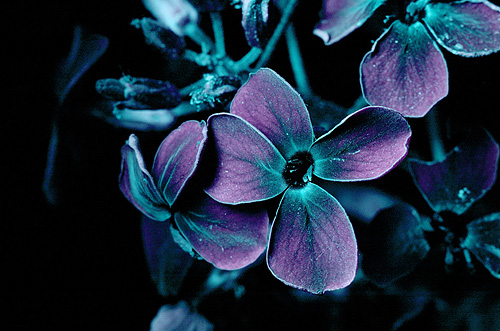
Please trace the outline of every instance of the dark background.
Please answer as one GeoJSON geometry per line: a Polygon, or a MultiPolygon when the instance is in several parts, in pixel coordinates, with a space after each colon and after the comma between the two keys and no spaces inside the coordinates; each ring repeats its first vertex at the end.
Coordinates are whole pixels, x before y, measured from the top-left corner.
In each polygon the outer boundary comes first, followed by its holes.
{"type": "MultiPolygon", "coordinates": [[[[128,25],[132,19],[148,15],[140,1],[93,1],[65,1],[9,3],[5,14],[7,26],[3,33],[4,73],[4,106],[2,110],[2,162],[5,168],[1,177],[4,245],[3,274],[7,274],[2,297],[6,305],[6,318],[0,321],[5,330],[146,330],[161,304],[169,301],[159,296],[150,280],[142,249],[139,214],[121,195],[117,180],[120,169],[120,148],[132,131],[114,127],[90,115],[88,110],[99,97],[93,87],[99,78],[120,77],[123,73],[147,77],[156,76],[158,59],[144,43],[141,35],[128,25]],[[56,116],[53,86],[55,69],[70,49],[73,27],[77,24],[110,39],[109,51],[82,79],[70,95],[65,112],[56,116]],[[61,157],[70,159],[61,175],[61,204],[56,208],[45,201],[41,188],[52,124],[55,117],[60,129],[63,153],[61,157]]],[[[299,328],[315,325],[317,329],[335,329],[336,314],[329,311],[323,297],[300,302],[262,266],[242,280],[248,290],[245,299],[237,306],[230,295],[214,296],[203,308],[208,319],[229,329],[261,330],[292,327],[299,328]]],[[[380,33],[380,25],[366,25],[334,45],[327,47],[311,33],[321,8],[321,1],[305,1],[300,4],[296,15],[298,32],[313,89],[324,98],[349,107],[360,94],[358,71],[360,61],[380,33]]],[[[498,121],[500,84],[500,54],[469,60],[443,51],[450,71],[450,95],[440,103],[443,117],[448,119],[453,130],[448,141],[450,149],[473,124],[483,125],[500,141],[498,121]]],[[[269,65],[293,84],[293,78],[283,43],[280,44],[269,65]]],[[[230,7],[224,13],[226,34],[241,42],[240,12],[230,7]]],[[[429,155],[422,120],[410,120],[414,133],[412,147],[421,149],[421,155],[429,155]]],[[[383,317],[382,308],[366,305],[359,306],[370,317],[360,325],[386,325],[392,316],[383,317]]],[[[147,164],[151,164],[156,147],[165,134],[140,135],[147,164]]],[[[246,49],[235,41],[227,48],[236,59],[246,49]]],[[[491,201],[498,200],[495,187],[491,201]]],[[[408,187],[410,182],[393,185],[408,187]]],[[[381,22],[379,16],[368,22],[381,22]]],[[[202,24],[207,22],[208,17],[202,16],[202,24]]]]}

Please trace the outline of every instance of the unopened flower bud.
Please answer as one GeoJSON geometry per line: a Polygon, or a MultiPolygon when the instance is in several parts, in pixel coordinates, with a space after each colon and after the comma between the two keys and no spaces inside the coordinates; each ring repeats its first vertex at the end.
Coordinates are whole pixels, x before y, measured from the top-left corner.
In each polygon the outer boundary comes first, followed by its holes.
{"type": "Polygon", "coordinates": [[[198,14],[195,8],[186,0],[142,0],[145,6],[152,14],[156,19],[179,36],[184,36],[186,27],[191,24],[196,24],[198,20],[198,14]]]}

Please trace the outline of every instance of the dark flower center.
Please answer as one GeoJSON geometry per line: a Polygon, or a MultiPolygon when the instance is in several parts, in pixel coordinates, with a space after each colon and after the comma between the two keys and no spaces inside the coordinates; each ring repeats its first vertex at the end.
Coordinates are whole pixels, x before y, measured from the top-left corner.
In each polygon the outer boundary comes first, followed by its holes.
{"type": "Polygon", "coordinates": [[[282,174],[287,184],[292,187],[298,188],[302,187],[310,181],[312,176],[313,160],[312,155],[308,152],[298,152],[290,158],[287,162],[282,174]]]}

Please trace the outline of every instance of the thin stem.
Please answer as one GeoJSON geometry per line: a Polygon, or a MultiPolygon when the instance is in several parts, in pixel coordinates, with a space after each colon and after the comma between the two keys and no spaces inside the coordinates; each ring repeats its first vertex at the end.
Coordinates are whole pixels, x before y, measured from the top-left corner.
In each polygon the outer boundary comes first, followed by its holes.
{"type": "Polygon", "coordinates": [[[223,25],[221,16],[219,12],[211,12],[210,14],[214,36],[215,44],[215,49],[218,56],[222,57],[226,55],[225,43],[223,25]]]}
{"type": "Polygon", "coordinates": [[[233,64],[233,71],[237,73],[241,71],[250,67],[250,65],[256,61],[262,53],[262,49],[255,47],[253,47],[248,53],[239,60],[233,64]]]}
{"type": "Polygon", "coordinates": [[[255,68],[258,69],[264,66],[268,61],[275,48],[278,41],[289,22],[292,15],[299,0],[290,0],[284,10],[279,23],[273,34],[267,44],[255,68]]]}
{"type": "Polygon", "coordinates": [[[434,106],[428,113],[425,117],[427,124],[430,142],[430,147],[434,162],[435,161],[441,162],[446,158],[446,154],[443,142],[440,128],[437,114],[436,113],[437,110],[434,106]]]}
{"type": "Polygon", "coordinates": [[[199,45],[201,46],[202,50],[203,53],[207,53],[211,51],[214,47],[213,41],[211,40],[197,24],[192,23],[186,26],[185,33],[186,35],[199,45]]]}
{"type": "Polygon", "coordinates": [[[297,87],[299,93],[306,97],[312,95],[312,90],[308,79],[297,38],[292,22],[286,29],[285,35],[287,43],[289,56],[292,69],[294,74],[295,80],[297,87]]]}

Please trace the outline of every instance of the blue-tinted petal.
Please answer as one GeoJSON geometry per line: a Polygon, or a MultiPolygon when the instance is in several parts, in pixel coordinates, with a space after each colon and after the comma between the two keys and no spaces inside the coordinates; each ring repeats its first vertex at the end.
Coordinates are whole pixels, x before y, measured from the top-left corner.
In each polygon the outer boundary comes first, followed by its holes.
{"type": "Polygon", "coordinates": [[[274,276],[286,284],[316,294],[345,287],[351,283],[355,276],[357,268],[357,245],[352,226],[345,211],[335,198],[315,184],[311,183],[300,189],[288,188],[283,197],[273,225],[267,256],[268,266],[274,276]]]}
{"type": "Polygon", "coordinates": [[[177,225],[184,236],[201,256],[216,267],[220,269],[232,270],[242,268],[255,261],[264,250],[267,244],[269,220],[266,210],[255,205],[226,205],[219,203],[203,193],[194,197],[192,203],[187,210],[176,212],[174,217],[177,225]]]}
{"type": "Polygon", "coordinates": [[[426,162],[418,160],[410,160],[409,164],[411,173],[418,188],[432,209],[437,212],[448,210],[458,214],[464,213],[473,203],[484,195],[492,186],[496,179],[497,166],[499,155],[499,146],[485,129],[476,129],[470,133],[466,140],[452,150],[442,162],[426,162]]]}
{"type": "Polygon", "coordinates": [[[387,209],[380,211],[370,224],[368,230],[369,238],[363,246],[363,257],[362,268],[366,275],[380,284],[386,284],[411,272],[424,258],[430,250],[430,246],[424,236],[424,230],[426,227],[415,208],[405,203],[400,203],[387,209]]]}
{"type": "Polygon", "coordinates": [[[376,42],[371,51],[366,54],[360,66],[362,93],[370,105],[385,106],[396,110],[408,117],[422,117],[429,111],[432,106],[448,94],[448,72],[445,60],[436,43],[431,39],[422,23],[418,22],[411,25],[407,25],[399,21],[395,21],[391,26],[376,42]]]}
{"type": "Polygon", "coordinates": [[[197,167],[203,151],[207,137],[207,128],[205,123],[192,120],[183,123],[175,130],[172,131],[162,142],[156,154],[153,166],[152,175],[156,183],[158,188],[167,202],[172,206],[181,191],[194,173],[197,167]]]}
{"type": "Polygon", "coordinates": [[[449,3],[431,3],[426,6],[425,10],[426,14],[423,20],[439,44],[454,54],[468,57],[486,55],[500,50],[500,8],[488,1],[457,1],[449,3]]]}
{"type": "Polygon", "coordinates": [[[182,284],[185,276],[193,260],[192,256],[184,251],[179,245],[174,242],[170,229],[171,225],[169,222],[158,222],[143,216],[141,225],[144,250],[151,277],[156,286],[159,293],[164,296],[169,295],[176,295],[182,284]]]}
{"type": "Polygon", "coordinates": [[[262,68],[250,77],[248,81],[239,89],[231,104],[231,113],[241,117],[253,125],[259,130],[276,146],[283,156],[287,159],[299,151],[307,151],[312,143],[314,138],[312,124],[306,107],[301,97],[285,80],[272,70],[267,68],[262,68]]]}
{"type": "Polygon", "coordinates": [[[276,196],[283,192],[287,186],[282,174],[286,161],[273,144],[259,131],[246,121],[239,117],[231,114],[223,113],[212,115],[208,121],[209,133],[211,142],[215,147],[215,151],[212,156],[216,159],[216,168],[212,182],[204,189],[211,197],[220,202],[234,204],[265,200],[276,196]]]}
{"type": "Polygon", "coordinates": [[[314,162],[313,174],[323,179],[342,181],[353,181],[373,179],[381,176],[392,169],[406,156],[411,135],[411,130],[408,123],[400,113],[384,107],[367,107],[350,115],[328,133],[318,139],[310,149],[314,162]]]}
{"type": "Polygon", "coordinates": [[[494,277],[500,278],[500,213],[495,213],[474,221],[467,225],[468,234],[463,242],[463,246],[473,253],[479,261],[481,261],[494,277]]]}
{"type": "Polygon", "coordinates": [[[152,177],[146,168],[139,146],[138,138],[132,134],[122,148],[121,152],[122,156],[121,171],[119,178],[119,185],[122,192],[129,201],[146,216],[157,221],[166,221],[171,215],[169,207],[158,190],[152,177]]]}
{"type": "Polygon", "coordinates": [[[324,43],[328,45],[332,44],[341,39],[359,27],[372,15],[375,10],[385,2],[385,0],[323,0],[323,9],[321,13],[321,19],[313,31],[314,34],[323,39],[324,43]]]}
{"type": "Polygon", "coordinates": [[[152,321],[150,327],[150,331],[212,331],[214,328],[212,324],[203,316],[191,310],[185,301],[181,301],[173,305],[163,305],[159,310],[157,314],[152,321]]]}

